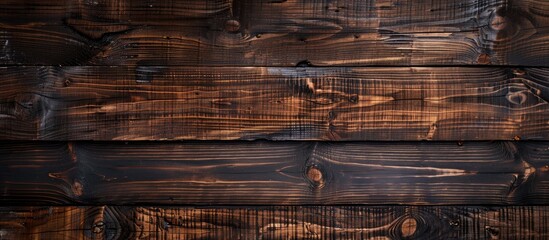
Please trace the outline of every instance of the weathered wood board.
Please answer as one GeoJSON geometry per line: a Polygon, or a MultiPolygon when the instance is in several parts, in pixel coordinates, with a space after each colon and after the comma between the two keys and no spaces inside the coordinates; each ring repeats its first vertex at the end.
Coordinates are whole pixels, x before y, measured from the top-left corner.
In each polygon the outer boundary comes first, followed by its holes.
{"type": "Polygon", "coordinates": [[[160,66],[114,67],[78,67],[0,67],[3,86],[0,90],[0,139],[7,140],[232,140],[236,139],[305,140],[414,140],[486,140],[549,139],[548,68],[469,68],[463,67],[335,68],[302,67],[298,68],[218,67],[170,67],[160,66]]]}
{"type": "Polygon", "coordinates": [[[192,208],[188,207],[128,207],[120,206],[76,207],[0,207],[0,238],[5,239],[35,240],[46,239],[209,239],[543,239],[549,238],[549,206],[486,207],[476,206],[415,207],[411,206],[286,206],[251,207],[242,206],[230,207],[192,208]]]}
{"type": "Polygon", "coordinates": [[[132,204],[251,205],[325,204],[371,204],[438,205],[467,204],[471,205],[544,204],[549,201],[549,166],[548,152],[549,142],[436,142],[358,142],[354,143],[296,142],[245,142],[223,141],[216,142],[3,142],[0,147],[0,203],[7,205],[47,205],[72,204],[95,205],[99,204],[116,205],[132,204]]]}
{"type": "Polygon", "coordinates": [[[382,239],[549,239],[549,89],[549,0],[210,0],[0,0],[0,239],[382,239]]]}
{"type": "Polygon", "coordinates": [[[24,1],[6,0],[0,3],[0,58],[0,65],[133,65],[145,64],[154,65],[253,66],[294,66],[306,61],[316,66],[362,66],[381,65],[386,66],[477,65],[492,64],[549,67],[549,14],[549,2],[542,0],[475,0],[465,1],[443,0],[369,0],[310,1],[306,0],[272,1],[268,0],[223,0],[161,1],[139,0],[135,1],[95,0],[78,1],[74,0],[50,1],[28,0],[24,1]]]}

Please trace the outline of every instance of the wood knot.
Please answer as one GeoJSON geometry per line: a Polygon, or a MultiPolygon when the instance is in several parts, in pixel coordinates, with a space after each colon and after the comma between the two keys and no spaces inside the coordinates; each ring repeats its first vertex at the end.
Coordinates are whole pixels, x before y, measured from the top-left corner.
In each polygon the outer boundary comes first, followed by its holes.
{"type": "Polygon", "coordinates": [[[506,28],[507,24],[505,17],[498,15],[494,15],[494,16],[492,19],[490,24],[491,28],[497,31],[504,30],[502,29],[506,28]]]}
{"type": "Polygon", "coordinates": [[[350,96],[349,98],[349,102],[353,103],[357,103],[359,100],[359,96],[355,94],[355,95],[350,96]]]}
{"type": "Polygon", "coordinates": [[[477,59],[477,63],[480,64],[490,64],[491,62],[489,55],[485,53],[483,53],[479,55],[477,59]]]}
{"type": "Polygon", "coordinates": [[[72,190],[75,196],[79,197],[80,196],[83,194],[83,187],[82,183],[79,183],[81,182],[75,180],[72,186],[72,190]]]}
{"type": "Polygon", "coordinates": [[[93,233],[98,234],[102,232],[103,232],[104,228],[104,222],[100,221],[95,223],[94,223],[92,227],[92,229],[93,233]]]}
{"type": "Polygon", "coordinates": [[[322,172],[318,167],[312,166],[307,169],[306,174],[308,179],[316,185],[314,186],[321,187],[324,185],[324,177],[322,172]]]}
{"type": "Polygon", "coordinates": [[[499,228],[490,226],[486,225],[488,226],[485,226],[485,228],[486,232],[490,235],[491,239],[498,239],[499,232],[499,228]]]}
{"type": "Polygon", "coordinates": [[[236,20],[232,19],[225,21],[225,29],[227,32],[234,33],[239,31],[241,26],[239,22],[236,20]]]}
{"type": "Polygon", "coordinates": [[[527,96],[524,92],[511,92],[506,95],[506,99],[510,102],[514,104],[520,105],[525,103],[526,102],[528,97],[527,96]]]}
{"type": "Polygon", "coordinates": [[[407,238],[408,237],[413,236],[416,231],[417,227],[417,220],[411,217],[408,217],[402,222],[401,227],[401,233],[403,238],[407,238]]]}
{"type": "Polygon", "coordinates": [[[307,172],[307,175],[309,179],[315,182],[320,182],[322,179],[322,173],[318,168],[314,167],[310,167],[307,172]]]}

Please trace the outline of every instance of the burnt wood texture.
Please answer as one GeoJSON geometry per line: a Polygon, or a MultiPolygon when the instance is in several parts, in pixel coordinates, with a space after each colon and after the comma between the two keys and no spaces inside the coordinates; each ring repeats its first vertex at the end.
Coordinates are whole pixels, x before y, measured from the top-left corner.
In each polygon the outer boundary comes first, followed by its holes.
{"type": "Polygon", "coordinates": [[[99,207],[0,207],[0,238],[15,239],[76,239],[80,240],[89,239],[465,239],[548,239],[549,206],[514,206],[502,207],[456,206],[435,207],[423,206],[394,206],[388,207],[364,206],[314,206],[234,207],[201,208],[179,207],[99,207]]]}
{"type": "Polygon", "coordinates": [[[95,205],[99,204],[114,205],[135,204],[158,205],[186,204],[197,205],[225,204],[254,205],[323,204],[396,204],[429,205],[466,204],[471,205],[544,204],[549,201],[549,158],[549,142],[467,142],[463,143],[447,142],[372,143],[286,142],[223,142],[214,142],[44,142],[3,143],[0,148],[0,171],[4,173],[1,178],[0,203],[6,205],[45,205],[72,204],[95,205]]]}
{"type": "Polygon", "coordinates": [[[548,68],[402,67],[335,68],[213,67],[120,66],[116,67],[91,66],[59,67],[24,67],[15,66],[1,68],[4,87],[0,89],[0,140],[231,140],[235,139],[306,140],[492,140],[549,139],[548,68]]]}
{"type": "Polygon", "coordinates": [[[189,1],[151,0],[120,1],[114,0],[64,0],[54,1],[32,0],[3,0],[0,5],[0,64],[37,65],[171,65],[294,66],[304,62],[319,66],[422,65],[502,65],[549,66],[548,47],[546,43],[549,39],[549,4],[544,0],[471,0],[465,1],[443,0],[406,0],[402,1],[368,0],[311,1],[307,0],[193,0],[189,1]]]}
{"type": "Polygon", "coordinates": [[[39,239],[372,239],[549,239],[549,0],[55,0],[0,0],[0,240],[39,239]]]}

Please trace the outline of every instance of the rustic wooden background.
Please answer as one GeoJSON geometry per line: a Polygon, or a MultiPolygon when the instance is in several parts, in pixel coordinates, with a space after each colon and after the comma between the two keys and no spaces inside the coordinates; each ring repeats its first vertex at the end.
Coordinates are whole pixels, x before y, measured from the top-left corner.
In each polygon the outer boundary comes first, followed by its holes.
{"type": "Polygon", "coordinates": [[[368,239],[549,239],[549,0],[0,0],[0,240],[29,239],[368,239]]]}

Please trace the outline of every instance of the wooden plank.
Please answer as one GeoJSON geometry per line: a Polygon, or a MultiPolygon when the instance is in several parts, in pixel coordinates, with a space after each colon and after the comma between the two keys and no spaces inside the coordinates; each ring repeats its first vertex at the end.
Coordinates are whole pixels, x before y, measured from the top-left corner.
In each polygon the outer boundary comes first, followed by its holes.
{"type": "Polygon", "coordinates": [[[180,24],[185,25],[185,23],[194,19],[207,20],[217,16],[223,16],[229,14],[233,0],[189,0],[181,1],[159,0],[150,1],[148,0],[126,0],[122,1],[114,0],[91,0],[87,1],[69,0],[46,1],[42,0],[3,0],[0,4],[0,8],[4,10],[0,15],[2,23],[23,24],[38,24],[61,25],[64,23],[70,24],[76,21],[88,21],[92,28],[94,22],[98,24],[144,24],[142,25],[167,24],[173,25],[180,24]]]}
{"type": "MultiPolygon", "coordinates": [[[[282,205],[293,204],[395,204],[424,205],[459,204],[543,204],[549,200],[546,166],[549,162],[546,158],[530,161],[530,150],[521,151],[514,142],[469,142],[456,144],[451,142],[367,142],[345,143],[299,142],[226,142],[215,142],[4,142],[0,147],[0,172],[4,173],[0,180],[0,203],[5,205],[114,204],[193,204],[197,205],[210,204],[282,205]]],[[[527,141],[523,147],[544,145],[544,152],[549,148],[549,142],[531,143],[527,141]]]]}
{"type": "Polygon", "coordinates": [[[414,67],[388,68],[317,68],[311,67],[289,68],[171,67],[157,66],[117,67],[88,67],[0,67],[4,86],[0,91],[0,139],[9,140],[194,140],[270,139],[275,140],[485,140],[549,139],[548,70],[542,69],[414,67]]]}
{"type": "Polygon", "coordinates": [[[0,238],[5,239],[172,239],[548,239],[549,206],[520,206],[498,207],[462,206],[429,207],[395,206],[279,206],[253,207],[248,206],[199,208],[181,207],[126,207],[122,206],[80,207],[69,206],[65,207],[0,207],[0,238]]]}
{"type": "Polygon", "coordinates": [[[398,66],[439,65],[515,65],[549,67],[548,51],[549,31],[549,4],[543,0],[501,0],[457,2],[453,0],[377,0],[365,1],[357,0],[323,1],[291,0],[287,1],[227,0],[196,0],[176,3],[172,1],[116,1],[112,0],[90,1],[65,0],[56,2],[35,0],[19,1],[10,0],[0,2],[0,8],[7,10],[0,13],[0,65],[136,65],[145,63],[151,65],[262,66],[294,66],[307,63],[318,66],[361,66],[384,65],[398,66]]]}

